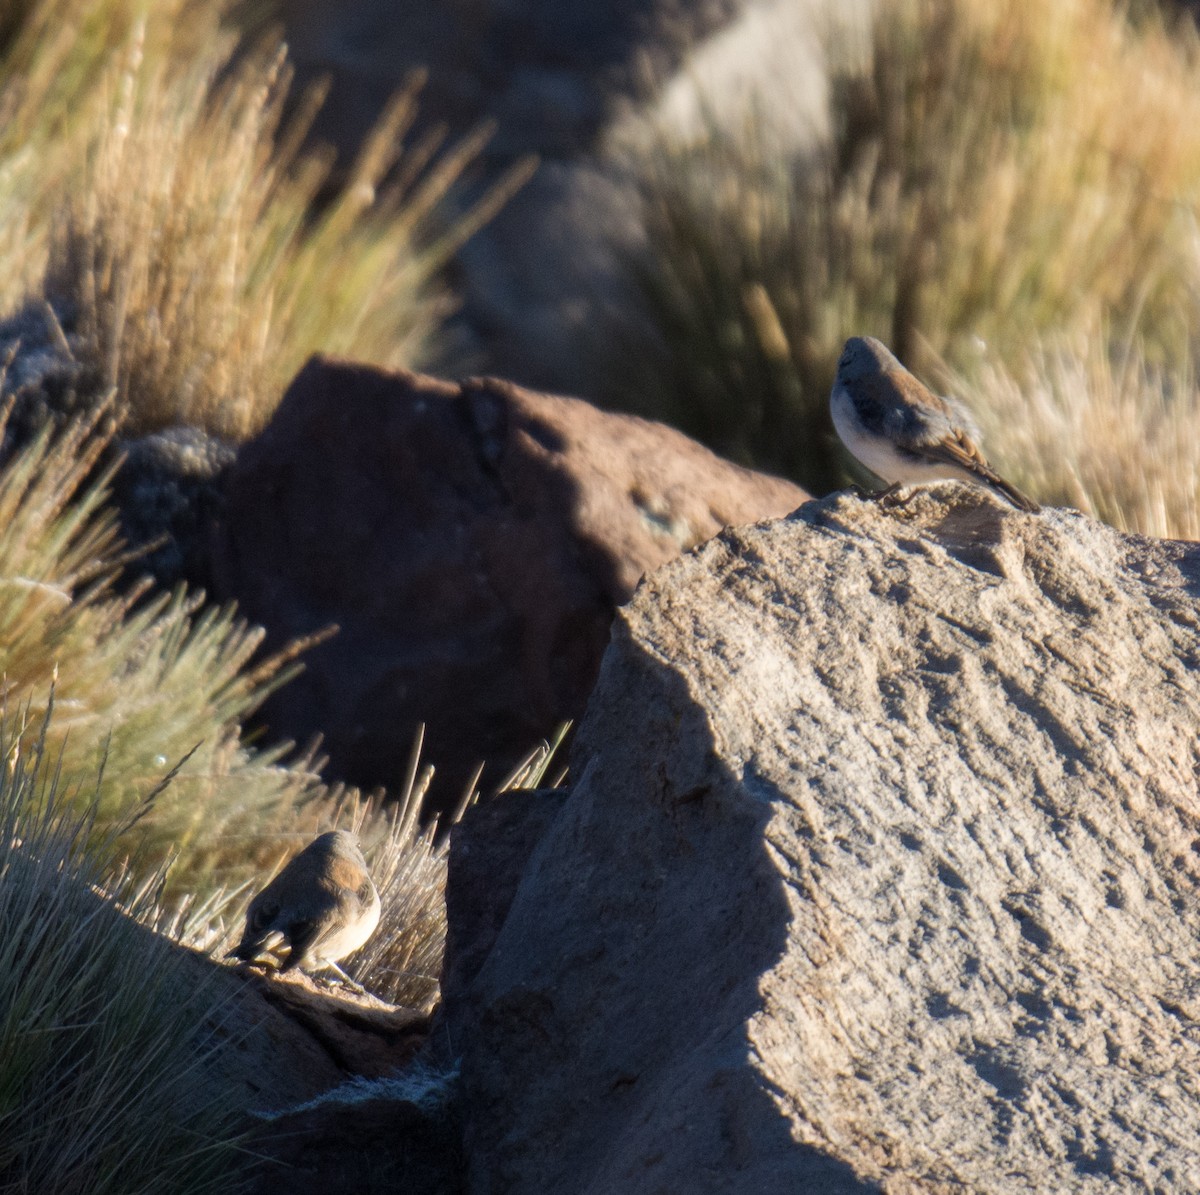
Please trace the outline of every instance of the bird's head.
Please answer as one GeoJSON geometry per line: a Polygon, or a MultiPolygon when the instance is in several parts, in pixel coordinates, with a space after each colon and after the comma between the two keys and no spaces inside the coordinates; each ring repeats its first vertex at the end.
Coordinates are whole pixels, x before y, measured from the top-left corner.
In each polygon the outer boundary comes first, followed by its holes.
{"type": "Polygon", "coordinates": [[[837,379],[840,384],[902,368],[898,360],[882,342],[872,337],[851,337],[845,344],[837,368],[837,379]]]}

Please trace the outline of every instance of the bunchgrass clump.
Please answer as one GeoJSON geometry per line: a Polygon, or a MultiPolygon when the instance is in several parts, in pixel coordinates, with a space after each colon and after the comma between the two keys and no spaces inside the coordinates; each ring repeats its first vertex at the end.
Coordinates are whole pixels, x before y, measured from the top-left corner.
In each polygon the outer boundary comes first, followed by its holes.
{"type": "Polygon", "coordinates": [[[769,144],[753,121],[735,137],[714,130],[695,141],[661,141],[641,161],[651,254],[633,265],[647,303],[631,326],[652,332],[614,363],[609,396],[670,419],[736,459],[789,474],[820,493],[845,478],[824,409],[840,346],[850,334],[876,334],[918,372],[940,357],[956,364],[970,359],[979,340],[1013,364],[1030,339],[1106,326],[1118,344],[1138,334],[1150,361],[1169,362],[1185,355],[1198,294],[1195,231],[1200,195],[1200,58],[1191,24],[1170,28],[1152,14],[1132,23],[1107,0],[1065,0],[1049,9],[1033,0],[880,0],[864,44],[831,45],[831,139],[812,156],[769,144]]]}
{"type": "Polygon", "coordinates": [[[335,179],[332,153],[306,148],[305,137],[322,96],[312,91],[288,108],[291,72],[281,45],[242,46],[226,20],[229,3],[169,0],[134,15],[124,0],[43,0],[30,6],[0,65],[0,110],[23,135],[0,138],[0,313],[42,293],[66,314],[80,360],[115,394],[115,409],[125,431],[135,435],[183,422],[235,440],[261,429],[299,366],[314,351],[342,353],[384,365],[422,366],[441,353],[440,330],[452,302],[435,274],[522,177],[525,165],[465,213],[448,220],[441,216],[445,196],[486,139],[486,129],[445,150],[437,137],[412,137],[419,79],[396,97],[347,169],[335,179]]]}
{"type": "Polygon", "coordinates": [[[298,796],[320,787],[309,769],[280,766],[280,751],[258,751],[240,742],[241,725],[288,669],[250,665],[263,633],[239,621],[229,609],[202,608],[182,591],[150,597],[137,587],[119,594],[112,586],[123,561],[113,513],[104,506],[108,473],[94,473],[105,439],[90,425],[76,422],[57,435],[48,428],[0,469],[0,667],[5,701],[26,708],[35,722],[45,714],[53,690],[58,710],[47,734],[68,775],[101,775],[89,799],[95,831],[102,835],[128,816],[177,768],[173,782],[157,796],[142,821],[142,858],[155,868],[174,858],[170,886],[213,885],[250,873],[266,859],[251,846],[277,823],[292,821],[298,796]]]}
{"type": "Polygon", "coordinates": [[[90,1195],[190,1195],[236,1191],[246,1163],[236,1157],[234,1113],[206,1064],[206,1040],[221,1040],[200,1030],[221,1020],[215,986],[197,982],[201,968],[134,919],[150,915],[154,898],[148,885],[138,891],[121,861],[131,849],[116,828],[96,834],[94,780],[79,784],[47,750],[47,723],[30,729],[24,712],[0,719],[0,962],[0,1190],[15,1192],[86,1192],[90,1195]]]}
{"type": "MultiPolygon", "coordinates": [[[[147,8],[144,0],[12,0],[0,5],[0,315],[39,290],[47,259],[50,222],[69,186],[77,185],[86,145],[112,96],[104,78],[128,47],[147,8]]],[[[169,54],[184,60],[215,44],[229,45],[229,34],[222,31],[222,5],[200,0],[161,0],[155,6],[161,18],[141,27],[146,56],[158,60],[169,54]]]]}

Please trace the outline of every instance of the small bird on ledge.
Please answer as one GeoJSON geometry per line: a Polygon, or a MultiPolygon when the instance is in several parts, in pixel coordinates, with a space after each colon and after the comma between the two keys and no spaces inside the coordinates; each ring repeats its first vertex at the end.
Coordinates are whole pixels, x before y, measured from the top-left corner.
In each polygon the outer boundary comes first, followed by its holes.
{"type": "Polygon", "coordinates": [[[230,955],[243,961],[268,965],[280,971],[331,969],[356,990],[363,991],[336,963],[365,944],[380,922],[381,901],[355,835],[340,829],[321,835],[290,860],[284,868],[249,904],[243,939],[230,955]]]}
{"type": "Polygon", "coordinates": [[[993,470],[978,447],[979,432],[969,412],[959,401],[936,395],[902,365],[883,343],[871,337],[852,337],[845,344],[830,397],[830,409],[835,429],[846,448],[858,461],[888,484],[888,493],[902,485],[949,479],[965,480],[986,486],[1023,511],[1038,512],[1039,506],[993,470]]]}

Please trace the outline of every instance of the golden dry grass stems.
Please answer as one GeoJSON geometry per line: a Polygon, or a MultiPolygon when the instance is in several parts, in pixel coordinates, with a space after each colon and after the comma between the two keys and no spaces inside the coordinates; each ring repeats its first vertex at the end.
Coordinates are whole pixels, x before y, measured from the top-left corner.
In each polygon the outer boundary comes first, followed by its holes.
{"type": "MultiPolygon", "coordinates": [[[[448,836],[439,835],[439,825],[420,826],[419,815],[423,797],[432,778],[432,768],[417,772],[422,739],[419,734],[414,747],[406,789],[386,808],[373,803],[356,810],[351,822],[362,838],[365,853],[378,886],[383,907],[379,929],[353,961],[353,973],[368,990],[393,1003],[424,1010],[432,1008],[437,999],[446,937],[445,889],[449,847],[448,836]]],[[[497,786],[496,793],[536,788],[546,781],[566,733],[565,725],[552,741],[539,745],[497,786]]],[[[479,796],[476,787],[483,768],[479,768],[449,820],[452,825],[479,796]]]]}
{"type": "Polygon", "coordinates": [[[884,233],[897,249],[891,339],[904,354],[918,356],[917,335],[935,339],[938,351],[963,334],[1010,341],[1041,329],[1076,330],[1103,312],[1120,338],[1144,321],[1164,348],[1186,344],[1196,280],[1192,241],[1200,189],[1200,49],[1190,22],[1171,29],[1150,18],[1135,26],[1108,0],[1065,0],[1050,11],[1027,0],[959,0],[934,5],[925,0],[890,0],[881,8],[869,84],[850,103],[861,126],[850,133],[875,159],[873,189],[895,187],[895,212],[884,215],[884,233]]]}
{"type": "Polygon", "coordinates": [[[1118,346],[1136,338],[1160,365],[1187,357],[1200,289],[1196,243],[1200,193],[1200,60],[1194,28],[1145,14],[1134,23],[1108,0],[1066,0],[1048,7],[1035,0],[881,0],[864,44],[833,45],[832,139],[814,167],[765,142],[751,126],[737,139],[714,132],[695,143],[659,145],[643,164],[653,262],[640,264],[648,317],[666,351],[649,350],[613,382],[618,391],[654,394],[660,411],[735,457],[796,476],[820,492],[843,480],[824,409],[837,355],[846,336],[867,333],[882,337],[916,370],[943,356],[954,364],[970,362],[977,337],[1016,369],[1025,347],[1037,338],[1107,326],[1118,346]]]}
{"type": "MultiPolygon", "coordinates": [[[[40,287],[46,263],[50,219],[68,187],[76,185],[86,145],[104,114],[98,107],[107,92],[102,81],[131,40],[147,7],[145,0],[0,0],[0,264],[0,311],[6,310],[40,287]]],[[[155,58],[171,53],[185,61],[204,47],[229,46],[230,34],[221,30],[221,5],[191,0],[167,0],[159,6],[161,18],[149,24],[146,51],[155,58]]]]}
{"type": "Polygon", "coordinates": [[[1075,507],[1124,531],[1166,538],[1200,540],[1200,391],[1194,369],[1188,361],[1169,366],[1152,366],[1134,347],[1116,354],[1106,337],[1096,333],[1080,335],[1069,344],[1035,345],[1015,371],[990,358],[966,374],[948,379],[950,389],[981,413],[990,456],[1023,481],[1045,503],[1075,507]]]}
{"type": "MultiPolygon", "coordinates": [[[[0,233],[0,258],[15,262],[0,290],[0,308],[26,298],[35,261],[45,266],[44,293],[71,313],[86,359],[116,391],[117,410],[131,434],[187,422],[237,440],[264,425],[291,377],[312,351],[343,353],[385,365],[421,366],[439,352],[439,332],[452,302],[434,274],[524,177],[524,163],[471,209],[446,221],[440,213],[448,192],[487,137],[483,129],[447,150],[436,135],[411,141],[419,80],[396,96],[330,198],[333,156],[302,148],[321,95],[310,91],[284,120],[292,73],[278,44],[245,50],[220,22],[228,4],[172,0],[133,20],[114,19],[101,38],[78,45],[45,31],[46,49],[37,53],[24,35],[8,57],[29,63],[30,75],[0,76],[0,107],[28,137],[0,137],[0,181],[6,184],[0,228],[16,229],[19,241],[0,233]],[[71,119],[54,117],[55,70],[73,80],[71,119]]],[[[47,12],[70,16],[85,27],[102,11],[130,17],[119,0],[47,0],[31,7],[30,27],[43,27],[47,12]]]]}

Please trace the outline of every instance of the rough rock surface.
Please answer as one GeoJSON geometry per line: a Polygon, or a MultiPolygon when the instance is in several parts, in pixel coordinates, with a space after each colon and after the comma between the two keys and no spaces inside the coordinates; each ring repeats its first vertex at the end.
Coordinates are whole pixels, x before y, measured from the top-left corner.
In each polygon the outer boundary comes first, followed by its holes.
{"type": "Polygon", "coordinates": [[[83,343],[73,329],[73,313],[68,305],[40,301],[28,303],[0,321],[0,398],[14,405],[5,426],[5,451],[13,444],[26,444],[47,422],[60,426],[91,408],[105,388],[97,371],[82,364],[83,343]]]}
{"type": "Polygon", "coordinates": [[[440,1195],[460,1189],[459,1127],[451,1108],[452,1081],[413,1063],[428,1038],[429,1018],[421,1013],[333,989],[298,973],[270,977],[248,968],[215,967],[209,960],[194,955],[189,961],[197,983],[217,984],[229,994],[197,1040],[217,1048],[204,1059],[203,1080],[210,1090],[217,1085],[225,1102],[244,1113],[252,1191],[265,1195],[285,1189],[292,1195],[361,1195],[386,1178],[413,1195],[440,1195]]]}
{"type": "Polygon", "coordinates": [[[209,555],[215,530],[223,514],[223,477],[237,455],[232,445],[195,427],[177,426],[139,437],[117,441],[115,447],[126,459],[113,481],[113,495],[120,512],[123,539],[134,549],[151,549],[139,558],[133,571],[150,573],[161,588],[169,590],[183,580],[193,588],[210,589],[209,555]]]}
{"type": "MultiPolygon", "coordinates": [[[[186,581],[192,588],[209,589],[208,560],[214,526],[221,516],[221,475],[235,457],[235,447],[199,429],[181,425],[145,435],[114,438],[101,456],[100,468],[119,456],[124,459],[110,486],[120,516],[122,537],[129,549],[141,553],[128,569],[127,582],[149,573],[164,590],[186,581]]],[[[92,361],[95,356],[77,330],[73,306],[66,302],[31,301],[0,322],[0,403],[12,403],[0,439],[0,460],[28,444],[48,425],[58,431],[75,419],[95,419],[109,399],[110,385],[92,361]]],[[[118,430],[110,408],[99,420],[101,432],[118,430]]]]}
{"type": "Polygon", "coordinates": [[[390,1079],[349,1084],[272,1119],[252,1145],[260,1157],[253,1191],[264,1195],[372,1195],[376,1192],[402,1192],[406,1195],[451,1195],[462,1190],[459,1126],[452,1107],[453,1076],[430,1076],[419,1071],[390,1079]]]}
{"type": "Polygon", "coordinates": [[[894,504],[834,496],[769,526],[733,529],[650,576],[621,614],[572,757],[573,790],[533,850],[504,925],[472,983],[447,993],[445,1034],[462,1057],[471,1192],[636,1192],[1193,1190],[1200,1188],[1200,799],[1200,546],[1125,537],[1072,511],[1019,514],[980,491],[949,482],[894,504]]]}
{"type": "MultiPolygon", "coordinates": [[[[414,1010],[392,1006],[369,995],[360,996],[297,973],[269,975],[255,969],[239,967],[233,970],[228,984],[240,983],[243,1009],[239,1016],[264,1042],[264,1047],[292,1056],[306,1050],[320,1055],[324,1066],[317,1074],[305,1074],[303,1066],[292,1067],[306,1087],[305,1095],[295,1091],[277,1094],[265,1093],[259,1103],[247,1105],[259,1111],[275,1111],[313,1097],[346,1080],[355,1078],[378,1079],[398,1071],[414,1056],[428,1033],[429,1017],[414,1010]]],[[[270,1070],[260,1057],[247,1067],[248,1082],[270,1070]]]]}
{"type": "Polygon", "coordinates": [[[341,632],[306,656],[307,671],[273,697],[264,715],[275,733],[302,739],[321,729],[337,776],[365,786],[397,783],[404,773],[415,724],[427,721],[426,754],[443,772],[443,798],[457,799],[457,784],[481,757],[501,768],[566,719],[581,713],[599,666],[614,608],[630,595],[640,576],[726,525],[787,513],[807,497],[797,486],[728,464],[668,427],[602,411],[578,400],[538,394],[493,379],[454,383],[318,358],[302,369],[265,433],[242,450],[228,477],[226,522],[216,554],[217,596],[237,599],[244,615],[265,625],[278,643],[337,623],[341,632]]]}
{"type": "Polygon", "coordinates": [[[564,790],[519,790],[471,805],[452,829],[448,865],[447,898],[447,936],[442,975],[442,990],[464,993],[488,956],[505,921],[527,863],[539,839],[566,799],[564,790]]]}

